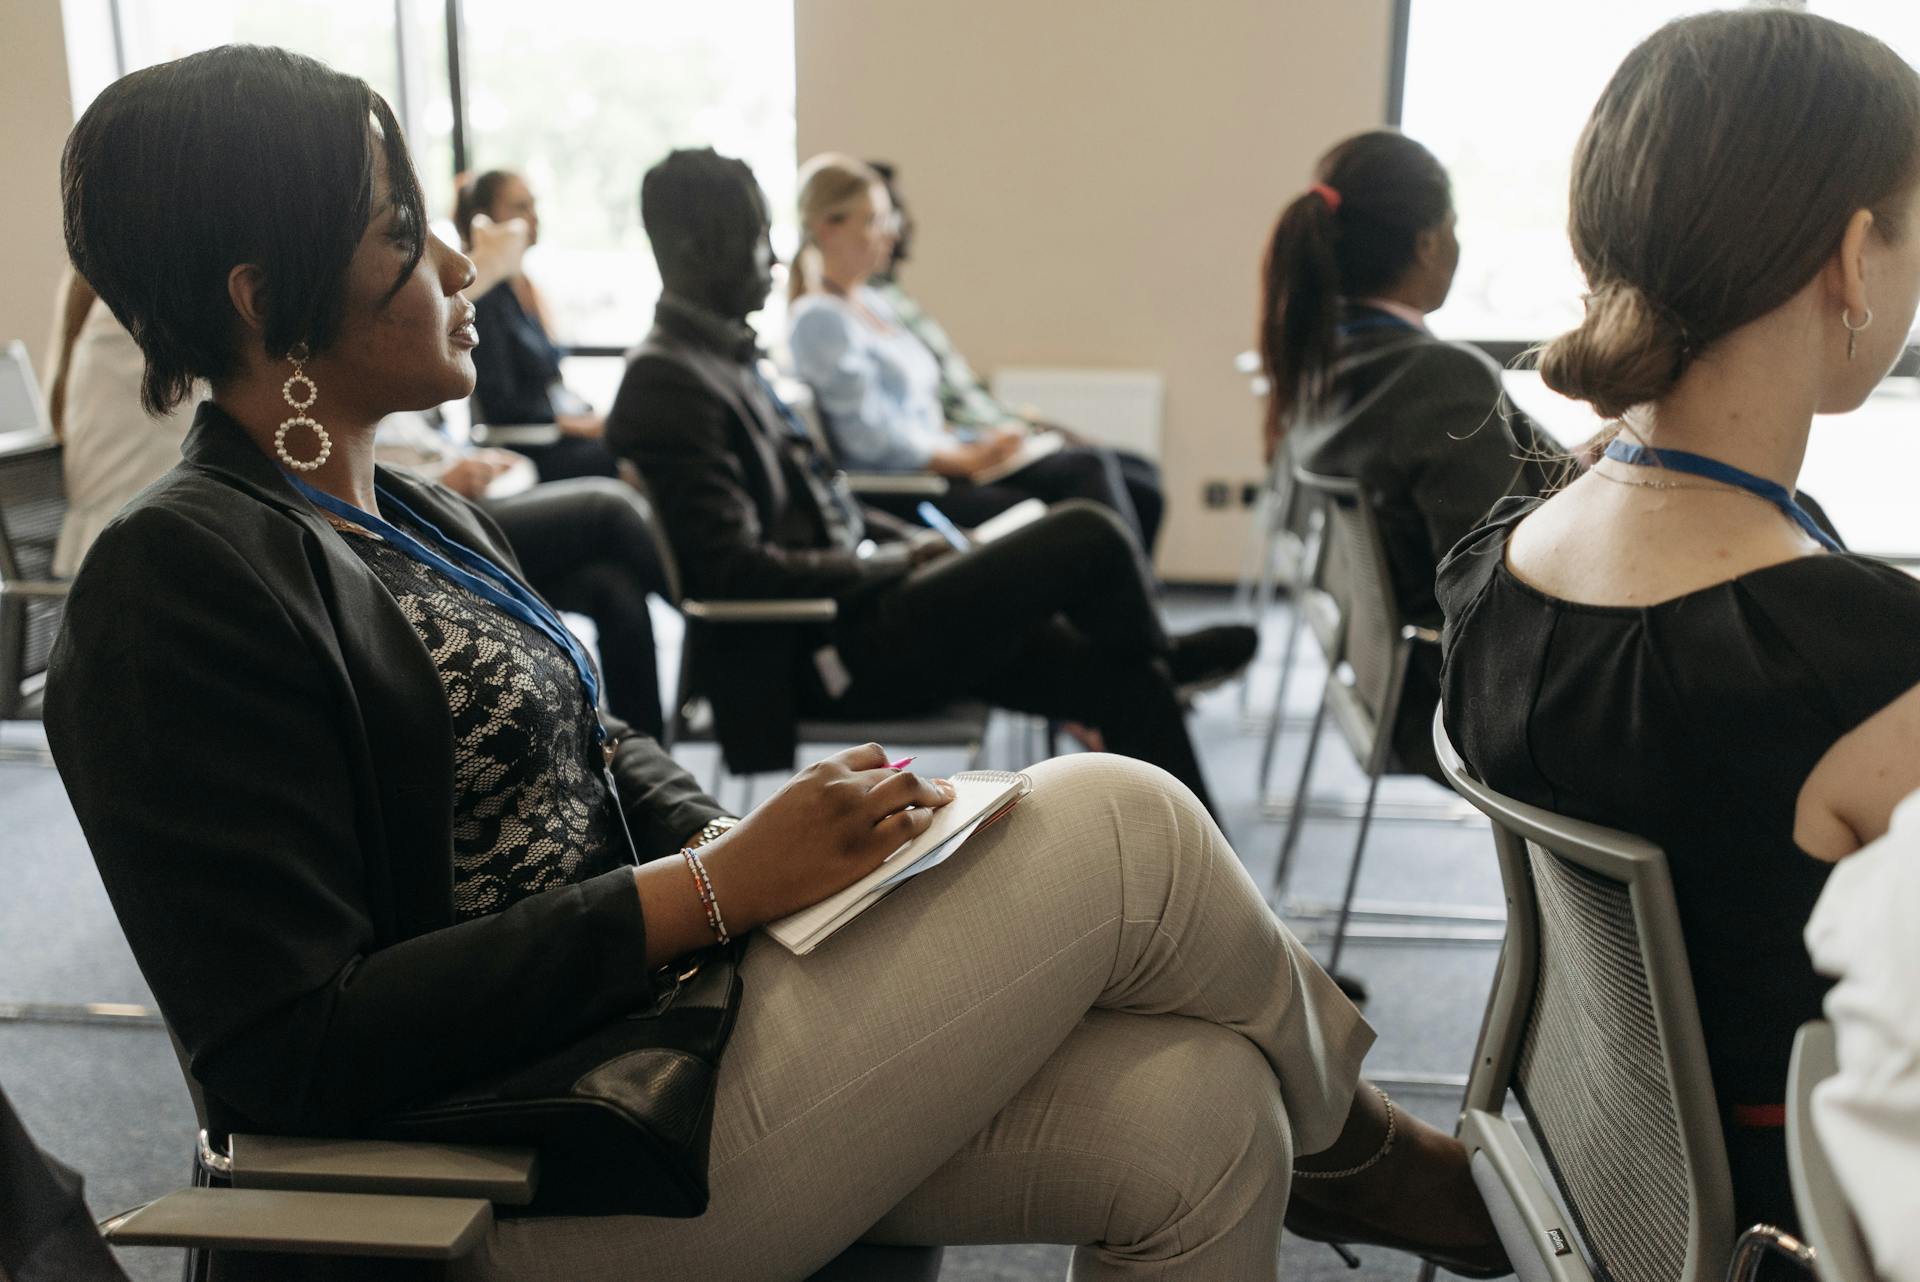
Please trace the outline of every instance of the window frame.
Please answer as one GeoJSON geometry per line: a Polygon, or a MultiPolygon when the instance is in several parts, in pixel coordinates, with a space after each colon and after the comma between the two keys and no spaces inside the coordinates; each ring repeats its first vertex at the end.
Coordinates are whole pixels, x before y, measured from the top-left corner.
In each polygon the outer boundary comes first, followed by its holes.
{"type": "MultiPolygon", "coordinates": [[[[1385,117],[1387,126],[1397,130],[1403,128],[1405,90],[1409,60],[1413,0],[1393,0],[1388,56],[1389,57],[1385,117]]],[[[1533,340],[1466,338],[1460,340],[1481,350],[1504,367],[1517,368],[1522,366],[1524,357],[1552,336],[1542,336],[1533,340]]],[[[1888,376],[1920,377],[1920,343],[1906,348],[1888,376]]]]}

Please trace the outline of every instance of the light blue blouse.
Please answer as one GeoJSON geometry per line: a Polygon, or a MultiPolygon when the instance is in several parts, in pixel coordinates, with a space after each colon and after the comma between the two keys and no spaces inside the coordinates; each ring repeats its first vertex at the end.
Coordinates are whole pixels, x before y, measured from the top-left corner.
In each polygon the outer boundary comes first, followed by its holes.
{"type": "Polygon", "coordinates": [[[926,469],[935,451],[955,443],[945,426],[939,395],[940,375],[936,358],[902,325],[882,295],[864,285],[854,294],[861,306],[893,327],[882,334],[856,314],[849,302],[829,294],[813,294],[799,300],[789,312],[789,344],[797,374],[811,387],[843,467],[874,471],[910,471],[926,469]]]}

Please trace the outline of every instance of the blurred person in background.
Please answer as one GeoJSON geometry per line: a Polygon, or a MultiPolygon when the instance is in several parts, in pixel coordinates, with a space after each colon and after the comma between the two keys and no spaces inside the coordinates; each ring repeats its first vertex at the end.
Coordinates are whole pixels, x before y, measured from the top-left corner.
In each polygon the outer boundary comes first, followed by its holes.
{"type": "MultiPolygon", "coordinates": [[[[1095,444],[1080,434],[1039,417],[1030,407],[1017,409],[998,399],[954,344],[947,332],[899,283],[899,268],[911,259],[917,225],[901,195],[895,165],[878,160],[866,162],[884,182],[897,219],[889,262],[869,280],[869,285],[892,310],[899,323],[932,354],[939,367],[939,398],[948,425],[977,433],[1009,426],[1028,431],[1048,431],[1062,433],[1074,445],[1091,446],[1095,444]]],[[[1139,522],[1144,546],[1150,557],[1156,544],[1165,502],[1160,470],[1155,462],[1135,452],[1102,446],[1116,461],[1139,522]]]]}
{"type": "MultiPolygon", "coordinates": [[[[523,270],[516,270],[493,287],[475,294],[478,330],[485,336],[474,356],[477,380],[472,400],[475,423],[501,427],[551,424],[558,429],[558,439],[542,444],[513,443],[512,448],[530,458],[545,481],[587,476],[617,476],[613,460],[601,442],[605,420],[589,403],[566,386],[561,375],[565,351],[553,338],[553,322],[540,292],[523,270]]],[[[454,219],[464,249],[472,246],[474,220],[482,215],[497,223],[521,219],[528,229],[528,247],[539,242],[539,219],[536,198],[522,175],[504,170],[489,170],[460,183],[454,219]]]]}
{"type": "Polygon", "coordinates": [[[1106,506],[1120,516],[1144,552],[1149,541],[1116,458],[1104,449],[1067,445],[1041,455],[1021,422],[1003,423],[982,433],[950,425],[943,416],[939,364],[868,282],[891,261],[898,217],[879,175],[856,158],[830,153],[815,157],[802,168],[799,201],[803,242],[789,275],[789,346],[797,373],[810,386],[842,466],[882,472],[932,471],[955,482],[936,504],[960,525],[975,525],[1031,496],[1054,502],[1080,497],[1106,506]]]}

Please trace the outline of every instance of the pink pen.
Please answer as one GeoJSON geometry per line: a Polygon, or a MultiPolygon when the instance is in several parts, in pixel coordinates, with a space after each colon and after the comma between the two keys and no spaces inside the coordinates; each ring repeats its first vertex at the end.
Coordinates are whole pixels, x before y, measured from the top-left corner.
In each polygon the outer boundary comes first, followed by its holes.
{"type": "Polygon", "coordinates": [[[912,763],[915,759],[913,756],[904,757],[897,761],[889,763],[888,769],[899,770],[904,769],[912,763]]]}

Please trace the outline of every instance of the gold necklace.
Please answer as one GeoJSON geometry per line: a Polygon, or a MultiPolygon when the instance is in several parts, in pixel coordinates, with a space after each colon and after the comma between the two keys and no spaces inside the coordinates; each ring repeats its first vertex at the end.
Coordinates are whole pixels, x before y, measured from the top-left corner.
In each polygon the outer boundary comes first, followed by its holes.
{"type": "Polygon", "coordinates": [[[1772,500],[1748,490],[1701,481],[1689,481],[1638,479],[1614,475],[1595,466],[1589,469],[1589,473],[1614,483],[1632,487],[1659,490],[1697,490],[1742,495],[1752,498],[1758,498],[1771,504],[1772,500]]]}

